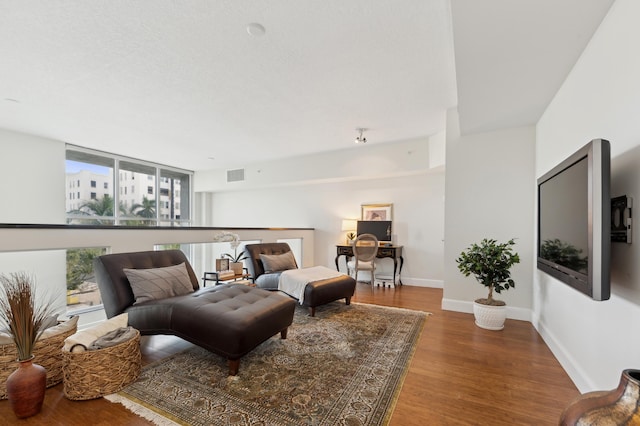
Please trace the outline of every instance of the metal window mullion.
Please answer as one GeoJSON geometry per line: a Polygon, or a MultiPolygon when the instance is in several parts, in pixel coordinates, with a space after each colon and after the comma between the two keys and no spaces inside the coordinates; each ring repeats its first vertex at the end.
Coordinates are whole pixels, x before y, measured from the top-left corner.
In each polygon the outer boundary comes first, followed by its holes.
{"type": "Polygon", "coordinates": [[[155,176],[156,174],[155,189],[156,206],[155,217],[156,221],[155,225],[158,226],[160,225],[160,209],[161,211],[160,202],[161,204],[160,195],[160,185],[161,171],[159,167],[155,167],[155,176]]]}
{"type": "Polygon", "coordinates": [[[118,157],[114,157],[114,181],[115,179],[114,186],[114,207],[115,225],[120,225],[120,212],[119,208],[120,202],[120,180],[119,176],[120,164],[119,166],[120,161],[118,157]]]}

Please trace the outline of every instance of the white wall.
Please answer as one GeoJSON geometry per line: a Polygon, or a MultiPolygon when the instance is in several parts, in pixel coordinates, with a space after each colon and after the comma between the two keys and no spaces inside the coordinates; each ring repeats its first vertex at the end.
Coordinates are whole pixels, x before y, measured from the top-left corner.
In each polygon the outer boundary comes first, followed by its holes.
{"type": "MultiPolygon", "coordinates": [[[[0,129],[0,196],[2,200],[0,211],[0,223],[23,224],[65,224],[65,144],[59,141],[39,137],[0,129]],[[59,185],[52,186],[51,182],[59,182],[59,185]]],[[[37,283],[37,298],[56,298],[56,304],[61,310],[66,306],[65,297],[58,284],[66,282],[65,251],[47,250],[35,252],[6,254],[0,257],[0,273],[5,274],[24,272],[32,275],[37,283]]],[[[20,237],[4,236],[1,243],[9,244],[20,241],[20,237]]]]}
{"type": "MultiPolygon", "coordinates": [[[[640,26],[636,25],[640,12],[640,3],[636,0],[617,0],[571,73],[537,125],[536,176],[541,175],[593,138],[610,139],[612,150],[612,196],[625,195],[634,197],[637,205],[640,200],[640,57],[640,26]]],[[[640,367],[640,279],[640,241],[635,228],[633,244],[612,243],[612,295],[610,301],[596,302],[543,273],[536,271],[534,278],[534,323],[558,359],[582,392],[599,389],[606,390],[617,386],[622,369],[640,367]]],[[[638,221],[634,219],[633,227],[638,227],[638,221]]]]}
{"type": "MultiPolygon", "coordinates": [[[[403,283],[408,284],[438,287],[442,285],[443,273],[444,172],[442,168],[429,169],[428,140],[403,143],[374,145],[332,153],[296,158],[247,167],[247,183],[226,185],[222,181],[225,171],[196,172],[196,188],[208,191],[206,196],[199,194],[196,198],[211,205],[203,210],[214,212],[207,225],[222,227],[241,227],[246,226],[269,227],[315,227],[315,264],[335,268],[336,245],[345,243],[345,232],[341,231],[341,220],[347,218],[360,218],[361,204],[378,203],[393,203],[393,232],[396,244],[403,245],[404,263],[402,274],[403,283]],[[257,178],[254,174],[259,169],[263,178],[257,178]]],[[[383,272],[392,270],[392,260],[381,261],[383,272]]],[[[340,265],[344,271],[344,258],[340,258],[340,265]]]]}
{"type": "Polygon", "coordinates": [[[2,208],[0,208],[0,223],[20,223],[61,224],[65,223],[65,144],[62,142],[30,135],[0,129],[0,196],[2,200],[2,208]],[[55,181],[61,183],[54,186],[50,183],[55,181]]]}
{"type": "MultiPolygon", "coordinates": [[[[503,243],[512,238],[516,239],[515,251],[520,254],[521,262],[513,267],[512,275],[517,287],[496,296],[507,303],[509,318],[530,320],[531,310],[533,264],[532,260],[533,246],[534,200],[532,196],[534,174],[535,129],[531,126],[463,136],[457,136],[455,131],[448,131],[446,153],[447,162],[446,175],[444,278],[443,309],[471,312],[474,299],[487,296],[487,289],[471,277],[465,277],[458,271],[455,259],[471,244],[486,238],[494,238],[503,243]]],[[[456,112],[449,112],[448,117],[448,126],[458,119],[456,112]]]]}

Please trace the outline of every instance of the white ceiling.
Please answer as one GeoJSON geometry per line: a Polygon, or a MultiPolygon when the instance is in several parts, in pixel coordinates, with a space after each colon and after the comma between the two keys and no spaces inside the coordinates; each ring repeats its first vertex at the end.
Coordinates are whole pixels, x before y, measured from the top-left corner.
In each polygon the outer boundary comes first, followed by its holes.
{"type": "Polygon", "coordinates": [[[536,123],[570,71],[614,1],[607,0],[452,0],[452,10],[458,95],[458,108],[462,133],[473,133],[502,128],[536,123]]]}
{"type": "Polygon", "coordinates": [[[0,0],[0,127],[35,134],[75,144],[193,170],[238,167],[258,161],[353,147],[357,127],[365,127],[369,145],[429,136],[444,130],[446,109],[458,105],[463,133],[536,123],[614,0],[321,0],[90,0],[0,0]],[[256,21],[267,29],[262,37],[249,36],[245,27],[256,21]]]}

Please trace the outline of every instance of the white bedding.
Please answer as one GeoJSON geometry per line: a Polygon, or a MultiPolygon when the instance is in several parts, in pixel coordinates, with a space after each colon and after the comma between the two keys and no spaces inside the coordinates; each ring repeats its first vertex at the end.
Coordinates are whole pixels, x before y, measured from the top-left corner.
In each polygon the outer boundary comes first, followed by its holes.
{"type": "Polygon", "coordinates": [[[304,299],[304,290],[307,284],[313,282],[336,277],[344,276],[345,274],[335,270],[322,266],[315,266],[306,268],[289,270],[283,271],[279,278],[278,289],[297,299],[302,306],[304,299]]]}

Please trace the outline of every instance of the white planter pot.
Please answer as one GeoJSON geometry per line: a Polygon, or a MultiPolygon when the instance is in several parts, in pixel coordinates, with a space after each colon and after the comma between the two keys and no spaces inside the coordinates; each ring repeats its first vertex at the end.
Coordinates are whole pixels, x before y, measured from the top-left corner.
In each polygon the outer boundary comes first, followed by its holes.
{"type": "Polygon", "coordinates": [[[494,306],[486,305],[475,302],[474,301],[473,310],[476,325],[482,328],[490,330],[502,330],[504,327],[504,323],[506,319],[506,306],[494,306]]]}

